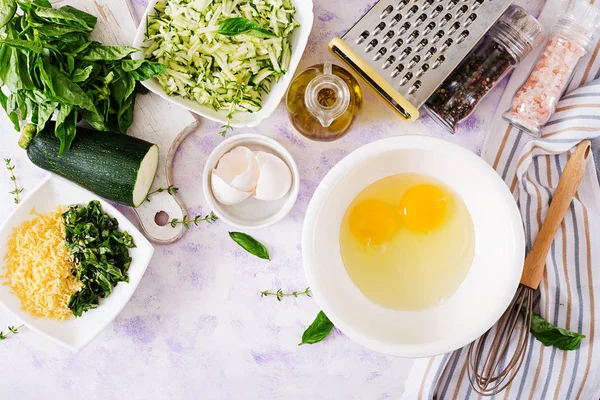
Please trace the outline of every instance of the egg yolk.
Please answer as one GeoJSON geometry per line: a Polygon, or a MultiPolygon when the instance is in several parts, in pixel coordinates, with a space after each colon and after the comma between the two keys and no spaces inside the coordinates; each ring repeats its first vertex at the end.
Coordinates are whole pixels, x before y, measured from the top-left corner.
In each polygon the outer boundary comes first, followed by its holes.
{"type": "Polygon", "coordinates": [[[398,219],[397,212],[394,207],[381,200],[373,199],[368,199],[360,202],[353,208],[349,215],[349,223],[352,234],[358,239],[365,242],[369,245],[374,245],[381,244],[389,240],[397,230],[398,226],[398,219]]]}
{"type": "Polygon", "coordinates": [[[400,211],[403,223],[412,231],[426,233],[435,229],[442,225],[446,216],[447,208],[447,197],[444,191],[437,186],[430,184],[421,184],[411,188],[405,193],[400,202],[400,211]]]}

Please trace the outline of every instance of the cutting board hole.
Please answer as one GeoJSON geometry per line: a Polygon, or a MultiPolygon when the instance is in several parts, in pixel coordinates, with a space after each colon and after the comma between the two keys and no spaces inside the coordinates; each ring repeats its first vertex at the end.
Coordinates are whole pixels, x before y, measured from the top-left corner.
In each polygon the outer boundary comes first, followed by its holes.
{"type": "Polygon", "coordinates": [[[169,214],[164,211],[161,211],[157,212],[154,219],[155,223],[159,226],[164,226],[168,224],[169,218],[169,214]]]}

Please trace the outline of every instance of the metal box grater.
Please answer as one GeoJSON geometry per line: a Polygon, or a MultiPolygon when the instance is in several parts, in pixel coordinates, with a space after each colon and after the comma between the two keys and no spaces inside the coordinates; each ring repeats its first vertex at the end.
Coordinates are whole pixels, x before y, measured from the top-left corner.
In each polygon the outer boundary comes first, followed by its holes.
{"type": "Polygon", "coordinates": [[[330,50],[357,73],[406,120],[413,121],[419,117],[418,108],[425,102],[511,4],[511,0],[380,0],[341,38],[334,38],[329,44],[330,50]]]}

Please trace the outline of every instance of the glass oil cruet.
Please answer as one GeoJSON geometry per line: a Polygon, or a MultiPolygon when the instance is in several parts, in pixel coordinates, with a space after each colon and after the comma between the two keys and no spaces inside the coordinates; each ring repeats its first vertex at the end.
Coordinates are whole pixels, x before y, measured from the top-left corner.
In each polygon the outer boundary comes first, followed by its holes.
{"type": "Polygon", "coordinates": [[[289,118],[293,125],[301,134],[310,139],[320,141],[330,141],[338,139],[345,135],[356,121],[362,105],[362,93],[357,81],[349,72],[342,67],[327,62],[323,64],[314,65],[301,72],[292,82],[287,94],[286,101],[289,118]]]}

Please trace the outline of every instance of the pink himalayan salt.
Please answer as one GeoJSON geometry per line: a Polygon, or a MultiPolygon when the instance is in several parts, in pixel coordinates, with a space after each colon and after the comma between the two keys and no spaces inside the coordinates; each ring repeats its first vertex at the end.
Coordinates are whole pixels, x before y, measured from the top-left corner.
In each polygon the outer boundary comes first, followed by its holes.
{"type": "Polygon", "coordinates": [[[509,119],[517,121],[523,126],[529,128],[533,131],[537,131],[549,120],[555,109],[558,101],[577,63],[585,53],[585,49],[577,44],[557,35],[552,35],[544,51],[527,80],[515,95],[512,104],[511,112],[505,114],[509,119]]]}

